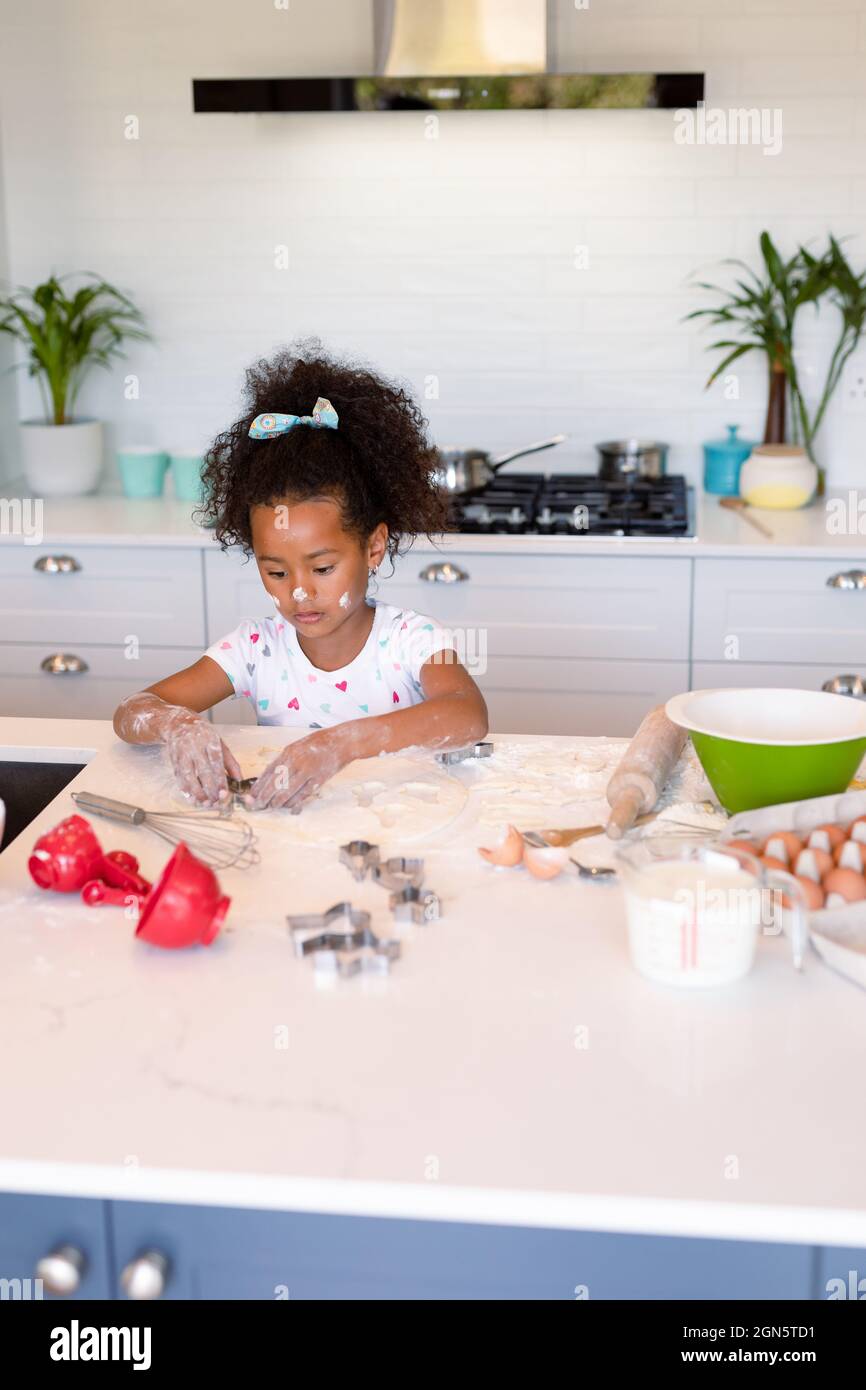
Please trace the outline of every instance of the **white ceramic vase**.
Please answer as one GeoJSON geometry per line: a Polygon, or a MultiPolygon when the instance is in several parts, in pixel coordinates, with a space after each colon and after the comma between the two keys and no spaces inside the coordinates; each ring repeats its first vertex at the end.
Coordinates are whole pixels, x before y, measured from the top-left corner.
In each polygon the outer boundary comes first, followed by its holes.
{"type": "Polygon", "coordinates": [[[27,484],[35,496],[76,496],[93,492],[99,482],[103,461],[102,422],[95,420],[81,420],[58,426],[35,421],[24,421],[21,425],[21,454],[27,484]]]}

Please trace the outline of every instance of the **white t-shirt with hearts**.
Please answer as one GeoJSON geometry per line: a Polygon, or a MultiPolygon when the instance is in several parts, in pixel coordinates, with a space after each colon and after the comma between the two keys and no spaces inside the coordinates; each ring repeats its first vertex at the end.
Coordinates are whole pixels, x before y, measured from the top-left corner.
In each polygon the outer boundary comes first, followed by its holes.
{"type": "Polygon", "coordinates": [[[349,665],[331,672],[314,667],[301,648],[295,628],[279,615],[241,622],[235,630],[211,645],[206,654],[224,670],[234,686],[236,698],[248,698],[255,711],[258,724],[313,729],[333,726],[350,720],[387,713],[424,702],[419,670],[436,652],[454,647],[453,635],[433,618],[377,602],[372,627],[364,647],[349,665]]]}

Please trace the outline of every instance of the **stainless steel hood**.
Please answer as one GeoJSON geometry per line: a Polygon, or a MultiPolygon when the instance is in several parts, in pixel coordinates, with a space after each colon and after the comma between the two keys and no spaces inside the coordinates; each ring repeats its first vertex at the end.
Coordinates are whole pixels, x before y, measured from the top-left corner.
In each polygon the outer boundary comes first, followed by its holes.
{"type": "Polygon", "coordinates": [[[386,77],[474,76],[546,72],[548,59],[547,36],[547,0],[372,0],[377,74],[386,77]]]}
{"type": "Polygon", "coordinates": [[[196,112],[257,112],[540,109],[602,107],[687,107],[703,98],[703,74],[686,73],[563,74],[553,71],[548,42],[548,0],[371,0],[373,71],[361,76],[297,75],[268,78],[193,79],[193,105],[196,112]]]}

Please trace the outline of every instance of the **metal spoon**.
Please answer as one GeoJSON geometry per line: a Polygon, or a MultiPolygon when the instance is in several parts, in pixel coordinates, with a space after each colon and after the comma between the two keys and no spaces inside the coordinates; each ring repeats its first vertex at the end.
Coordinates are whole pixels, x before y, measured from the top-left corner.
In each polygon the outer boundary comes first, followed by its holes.
{"type": "Polygon", "coordinates": [[[616,876],[616,870],[611,867],[595,867],[585,866],[571,856],[568,861],[577,868],[580,877],[592,880],[605,880],[616,876]]]}

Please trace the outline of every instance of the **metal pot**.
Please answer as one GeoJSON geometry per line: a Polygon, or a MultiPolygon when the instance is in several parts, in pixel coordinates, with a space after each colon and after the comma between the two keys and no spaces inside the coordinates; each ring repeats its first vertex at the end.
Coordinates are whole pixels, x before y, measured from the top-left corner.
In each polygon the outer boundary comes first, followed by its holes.
{"type": "Polygon", "coordinates": [[[658,478],[665,474],[669,444],[639,440],[634,438],[597,444],[596,448],[600,456],[599,476],[606,481],[628,481],[635,477],[644,478],[658,478]]]}
{"type": "Polygon", "coordinates": [[[488,452],[477,449],[452,449],[439,451],[439,462],[433,473],[434,481],[439,488],[452,495],[465,495],[483,488],[495,477],[501,467],[512,460],[553,447],[566,439],[567,435],[559,434],[549,439],[531,444],[492,459],[488,452]]]}

